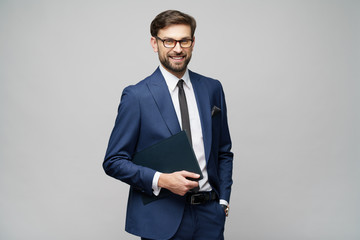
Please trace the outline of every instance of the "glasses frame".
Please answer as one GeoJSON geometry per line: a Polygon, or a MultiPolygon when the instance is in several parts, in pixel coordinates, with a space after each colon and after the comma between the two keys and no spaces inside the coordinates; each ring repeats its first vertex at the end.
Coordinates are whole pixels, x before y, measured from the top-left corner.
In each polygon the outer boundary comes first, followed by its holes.
{"type": "Polygon", "coordinates": [[[162,42],[165,48],[174,48],[177,44],[178,43],[179,43],[181,48],[188,48],[192,47],[194,41],[192,37],[192,39],[187,39],[177,40],[169,38],[167,39],[161,39],[160,37],[156,36],[154,37],[162,42]],[[175,45],[172,47],[168,47],[165,45],[165,41],[168,41],[166,40],[171,40],[175,41],[175,45]],[[186,47],[183,47],[182,44],[183,41],[189,41],[191,42],[190,46],[186,47]]]}

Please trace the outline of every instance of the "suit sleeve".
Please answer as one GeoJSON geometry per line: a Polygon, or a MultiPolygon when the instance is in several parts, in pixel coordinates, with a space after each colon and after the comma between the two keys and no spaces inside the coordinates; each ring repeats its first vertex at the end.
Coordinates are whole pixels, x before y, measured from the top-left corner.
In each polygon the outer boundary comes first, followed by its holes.
{"type": "Polygon", "coordinates": [[[233,182],[232,178],[233,164],[233,154],[231,150],[232,145],[228,125],[227,114],[227,110],[224,93],[220,83],[221,115],[221,132],[219,141],[218,162],[219,162],[218,169],[220,184],[220,199],[225,199],[228,203],[230,200],[231,187],[233,182]]]}
{"type": "Polygon", "coordinates": [[[151,169],[134,164],[131,160],[136,150],[141,120],[140,104],[135,92],[131,86],[124,89],[118,110],[118,114],[109,141],[108,146],[103,164],[103,168],[108,175],[122,181],[143,192],[150,194],[152,194],[152,182],[155,171],[151,169]]]}

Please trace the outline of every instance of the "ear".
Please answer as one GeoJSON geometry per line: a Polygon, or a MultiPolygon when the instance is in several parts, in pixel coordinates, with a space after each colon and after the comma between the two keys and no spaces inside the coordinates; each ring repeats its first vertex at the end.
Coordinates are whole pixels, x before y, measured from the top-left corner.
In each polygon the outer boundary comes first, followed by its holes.
{"type": "Polygon", "coordinates": [[[193,40],[192,49],[194,48],[195,42],[195,36],[193,36],[193,40]]]}
{"type": "Polygon", "coordinates": [[[155,37],[151,37],[150,42],[152,47],[154,51],[154,52],[158,52],[158,48],[157,39],[155,37]]]}

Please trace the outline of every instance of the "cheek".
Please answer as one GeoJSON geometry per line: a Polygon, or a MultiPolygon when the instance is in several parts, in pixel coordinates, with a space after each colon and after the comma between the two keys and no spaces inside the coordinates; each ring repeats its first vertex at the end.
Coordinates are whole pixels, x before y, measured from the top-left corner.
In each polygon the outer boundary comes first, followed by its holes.
{"type": "Polygon", "coordinates": [[[186,50],[186,54],[189,56],[193,55],[192,54],[192,49],[188,49],[190,50],[186,50]]]}
{"type": "Polygon", "coordinates": [[[167,56],[168,52],[166,50],[162,49],[158,49],[158,52],[160,56],[165,57],[167,56]]]}

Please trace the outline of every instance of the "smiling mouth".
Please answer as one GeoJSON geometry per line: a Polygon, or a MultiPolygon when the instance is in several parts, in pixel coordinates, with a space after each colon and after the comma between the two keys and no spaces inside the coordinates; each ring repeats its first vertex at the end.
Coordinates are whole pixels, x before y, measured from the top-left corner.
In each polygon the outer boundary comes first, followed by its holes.
{"type": "Polygon", "coordinates": [[[173,60],[177,61],[181,61],[186,58],[185,57],[185,56],[168,56],[173,60]]]}

